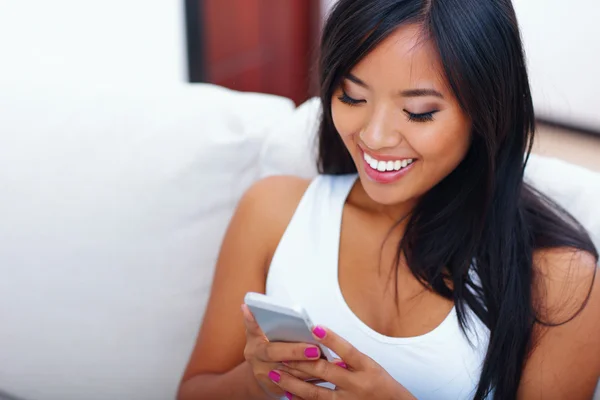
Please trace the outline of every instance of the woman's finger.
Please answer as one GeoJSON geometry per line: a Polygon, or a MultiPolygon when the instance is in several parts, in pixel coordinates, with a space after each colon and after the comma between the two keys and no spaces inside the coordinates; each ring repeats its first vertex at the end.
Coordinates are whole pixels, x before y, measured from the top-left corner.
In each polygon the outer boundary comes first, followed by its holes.
{"type": "Polygon", "coordinates": [[[305,382],[281,370],[274,370],[269,373],[269,378],[279,387],[286,392],[286,397],[289,399],[318,400],[333,400],[334,398],[332,390],[318,386],[312,383],[305,382]]]}
{"type": "Polygon", "coordinates": [[[324,382],[324,381],[311,375],[301,371],[297,370],[294,369],[285,365],[282,365],[277,367],[277,369],[286,372],[295,377],[306,382],[310,382],[311,383],[316,384],[324,382]]]}
{"type": "Polygon", "coordinates": [[[264,362],[304,361],[311,360],[318,360],[321,354],[318,346],[300,343],[268,342],[266,342],[259,345],[257,349],[257,357],[264,362]]]}
{"type": "Polygon", "coordinates": [[[348,366],[355,370],[362,370],[370,359],[359,351],[347,341],[332,331],[322,326],[318,325],[313,328],[313,334],[316,339],[339,356],[348,366]]]}
{"type": "Polygon", "coordinates": [[[256,321],[252,313],[246,305],[242,304],[241,308],[244,319],[245,326],[247,335],[263,337],[265,336],[260,327],[256,321]]]}
{"type": "Polygon", "coordinates": [[[347,387],[347,383],[352,379],[352,373],[347,370],[346,364],[342,362],[332,363],[325,360],[319,360],[310,362],[302,361],[293,361],[288,363],[288,367],[294,370],[302,372],[302,373],[319,379],[325,382],[328,382],[341,387],[347,387]]]}

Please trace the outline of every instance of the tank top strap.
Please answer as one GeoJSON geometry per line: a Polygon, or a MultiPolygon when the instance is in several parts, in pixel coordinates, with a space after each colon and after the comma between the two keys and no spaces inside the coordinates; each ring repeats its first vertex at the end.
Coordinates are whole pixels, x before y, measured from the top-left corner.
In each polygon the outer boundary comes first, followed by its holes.
{"type": "Polygon", "coordinates": [[[319,289],[331,289],[330,285],[337,281],[338,259],[341,221],[344,205],[347,197],[358,176],[354,175],[319,175],[310,184],[303,196],[273,256],[267,280],[267,287],[283,278],[284,273],[287,277],[297,274],[299,280],[317,278],[319,289]]]}

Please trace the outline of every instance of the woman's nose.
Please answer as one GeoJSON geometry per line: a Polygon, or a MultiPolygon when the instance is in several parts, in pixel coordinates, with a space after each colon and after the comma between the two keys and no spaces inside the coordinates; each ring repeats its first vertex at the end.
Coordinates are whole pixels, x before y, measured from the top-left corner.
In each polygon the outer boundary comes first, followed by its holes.
{"type": "Polygon", "coordinates": [[[393,148],[399,145],[402,141],[402,136],[395,123],[397,120],[397,116],[392,115],[391,111],[386,111],[385,109],[381,109],[374,112],[370,121],[360,134],[359,138],[366,147],[372,150],[378,150],[388,148],[393,148]]]}

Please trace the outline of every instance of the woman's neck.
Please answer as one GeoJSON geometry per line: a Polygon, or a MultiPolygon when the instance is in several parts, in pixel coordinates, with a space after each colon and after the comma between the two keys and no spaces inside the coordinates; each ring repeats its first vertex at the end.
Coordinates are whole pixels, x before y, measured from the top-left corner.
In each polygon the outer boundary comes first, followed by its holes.
{"type": "Polygon", "coordinates": [[[415,207],[417,203],[416,199],[400,203],[388,205],[378,203],[371,199],[364,189],[359,178],[349,193],[347,201],[350,204],[362,210],[385,218],[395,223],[402,221],[401,225],[405,225],[407,218],[415,207]]]}

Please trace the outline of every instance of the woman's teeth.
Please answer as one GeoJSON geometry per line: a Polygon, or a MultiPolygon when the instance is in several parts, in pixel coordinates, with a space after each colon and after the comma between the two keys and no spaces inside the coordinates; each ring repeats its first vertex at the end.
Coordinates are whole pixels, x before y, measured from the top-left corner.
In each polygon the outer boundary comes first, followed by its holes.
{"type": "Polygon", "coordinates": [[[397,171],[410,165],[415,160],[411,159],[407,159],[392,161],[380,161],[375,159],[369,155],[363,152],[365,160],[371,168],[377,170],[381,172],[392,171],[397,171]]]}

